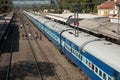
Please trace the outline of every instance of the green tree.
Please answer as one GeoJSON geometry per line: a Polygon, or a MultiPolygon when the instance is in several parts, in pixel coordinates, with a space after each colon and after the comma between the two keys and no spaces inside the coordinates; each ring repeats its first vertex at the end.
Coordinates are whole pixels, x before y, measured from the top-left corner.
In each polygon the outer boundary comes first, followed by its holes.
{"type": "MultiPolygon", "coordinates": [[[[88,13],[91,12],[97,12],[97,5],[102,3],[108,0],[59,0],[59,4],[58,2],[59,6],[59,7],[61,10],[62,11],[65,9],[67,9],[73,12],[74,10],[74,5],[78,5],[78,8],[79,12],[83,12],[83,10],[88,13]]],[[[56,8],[56,10],[57,10],[57,9],[56,8]]]]}
{"type": "Polygon", "coordinates": [[[13,6],[12,4],[12,0],[0,0],[0,13],[3,13],[11,11],[13,6]]]}
{"type": "Polygon", "coordinates": [[[93,12],[96,13],[97,13],[97,5],[95,4],[93,12]]]}

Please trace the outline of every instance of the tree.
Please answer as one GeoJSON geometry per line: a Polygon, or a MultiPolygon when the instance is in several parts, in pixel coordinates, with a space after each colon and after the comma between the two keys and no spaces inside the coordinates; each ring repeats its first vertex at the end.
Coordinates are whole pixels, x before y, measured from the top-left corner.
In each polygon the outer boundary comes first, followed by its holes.
{"type": "MultiPolygon", "coordinates": [[[[59,0],[58,5],[59,3],[59,7],[61,10],[62,11],[65,9],[67,9],[73,12],[74,10],[74,5],[78,5],[79,12],[83,12],[83,10],[88,13],[91,12],[97,12],[97,5],[102,3],[108,0],[59,0]]],[[[56,8],[56,10],[57,10],[57,9],[56,8]]]]}
{"type": "Polygon", "coordinates": [[[13,6],[12,1],[13,0],[0,0],[0,13],[3,13],[11,11],[13,6]]]}
{"type": "Polygon", "coordinates": [[[95,5],[94,8],[93,12],[96,13],[97,13],[97,5],[95,5]]]}

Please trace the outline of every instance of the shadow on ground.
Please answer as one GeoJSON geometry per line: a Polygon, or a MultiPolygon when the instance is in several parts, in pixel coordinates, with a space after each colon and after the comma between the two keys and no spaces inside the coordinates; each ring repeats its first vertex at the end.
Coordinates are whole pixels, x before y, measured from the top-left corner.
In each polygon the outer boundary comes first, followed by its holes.
{"type": "MultiPolygon", "coordinates": [[[[11,68],[10,80],[25,80],[26,77],[39,77],[39,75],[36,68],[35,62],[31,61],[22,61],[18,62],[14,64],[13,65],[12,70],[11,68]]],[[[39,68],[41,69],[42,75],[47,77],[52,76],[54,76],[55,75],[52,69],[50,69],[49,65],[53,65],[52,66],[55,71],[54,66],[54,64],[45,62],[38,62],[39,68]]],[[[5,75],[1,75],[0,80],[4,80],[5,78],[5,76],[6,72],[4,70],[8,67],[4,66],[0,68],[0,74],[4,74],[5,75]]]]}
{"type": "Polygon", "coordinates": [[[3,47],[2,53],[10,53],[10,49],[11,45],[12,41],[11,43],[12,37],[12,32],[14,34],[14,40],[13,45],[14,47],[13,52],[18,52],[19,50],[19,40],[20,36],[19,29],[18,25],[14,24],[11,23],[10,25],[6,30],[3,37],[1,38],[0,43],[2,43],[2,47],[1,45],[0,48],[3,47]],[[6,41],[4,40],[4,36],[7,36],[6,41]],[[4,48],[3,46],[4,44],[4,48]],[[14,31],[12,31],[12,30],[13,30],[14,31]]]}

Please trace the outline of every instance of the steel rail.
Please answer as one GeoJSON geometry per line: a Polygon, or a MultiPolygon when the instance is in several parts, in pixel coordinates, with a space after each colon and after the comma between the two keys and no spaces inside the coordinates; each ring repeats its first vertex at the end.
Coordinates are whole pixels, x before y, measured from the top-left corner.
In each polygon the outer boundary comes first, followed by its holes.
{"type": "MultiPolygon", "coordinates": [[[[35,41],[40,51],[42,52],[49,63],[50,69],[52,69],[53,73],[54,72],[56,80],[60,80],[59,76],[57,74],[50,63],[50,61],[45,53],[41,48],[37,40],[35,38],[35,41]]],[[[33,36],[32,29],[31,31],[29,27],[30,34],[31,32],[33,36]]],[[[28,19],[28,18],[27,17],[27,19],[28,19]]],[[[30,20],[30,22],[31,22],[31,21],[30,20]]]]}
{"type": "MultiPolygon", "coordinates": [[[[0,56],[2,52],[4,47],[5,47],[5,44],[10,31],[10,25],[12,21],[14,16],[13,16],[11,20],[10,21],[10,22],[5,30],[5,32],[3,32],[0,38],[0,45],[1,43],[0,50],[0,56]]],[[[7,26],[5,24],[7,23],[4,22],[4,26],[7,26]]]]}
{"type": "MultiPolygon", "coordinates": [[[[40,80],[44,80],[43,79],[40,67],[38,63],[38,61],[33,48],[29,38],[27,37],[29,45],[30,45],[30,48],[32,52],[33,56],[35,60],[36,68],[39,74],[39,76],[40,80]]],[[[23,23],[25,33],[27,34],[27,32],[25,28],[25,26],[22,20],[22,25],[23,23]]],[[[27,22],[25,21],[24,21],[25,23],[27,22]]]]}
{"type": "Polygon", "coordinates": [[[9,63],[7,71],[6,78],[5,80],[9,80],[9,77],[11,69],[12,56],[13,51],[13,47],[14,35],[14,31],[13,33],[14,29],[14,25],[13,27],[12,34],[11,38],[12,37],[10,48],[10,56],[9,63]]]}

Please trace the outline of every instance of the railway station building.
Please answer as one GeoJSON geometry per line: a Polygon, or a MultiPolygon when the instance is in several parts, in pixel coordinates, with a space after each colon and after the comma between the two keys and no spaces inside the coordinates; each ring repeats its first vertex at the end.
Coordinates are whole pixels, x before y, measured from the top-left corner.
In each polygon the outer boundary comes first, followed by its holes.
{"type": "Polygon", "coordinates": [[[98,15],[104,15],[105,16],[114,15],[118,14],[118,9],[119,9],[116,5],[116,3],[120,3],[120,0],[109,0],[105,2],[98,6],[98,15]]]}

